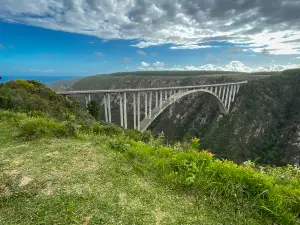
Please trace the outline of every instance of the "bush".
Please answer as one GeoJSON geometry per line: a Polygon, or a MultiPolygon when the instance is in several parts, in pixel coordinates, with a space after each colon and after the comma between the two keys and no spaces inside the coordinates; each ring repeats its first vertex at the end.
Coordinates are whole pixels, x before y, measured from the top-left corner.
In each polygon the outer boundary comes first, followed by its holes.
{"type": "Polygon", "coordinates": [[[30,117],[18,123],[19,133],[19,137],[22,137],[26,139],[31,139],[45,137],[47,136],[52,137],[65,137],[76,136],[79,130],[79,127],[72,121],[66,121],[63,123],[57,123],[55,120],[38,117],[30,117]]]}
{"type": "Polygon", "coordinates": [[[109,139],[108,144],[108,145],[110,148],[119,152],[125,152],[129,150],[131,146],[129,145],[131,144],[127,143],[127,140],[123,138],[119,137],[111,139],[109,139]]]}
{"type": "Polygon", "coordinates": [[[99,120],[100,108],[99,104],[92,100],[92,101],[89,102],[87,106],[87,109],[90,114],[97,120],[99,120]]]}
{"type": "Polygon", "coordinates": [[[41,83],[36,81],[29,81],[17,79],[7,82],[0,86],[0,109],[12,110],[18,112],[23,112],[30,113],[33,111],[38,111],[42,112],[47,116],[55,119],[58,121],[64,121],[64,114],[71,114],[76,116],[77,120],[86,121],[84,122],[89,123],[95,120],[87,112],[80,109],[79,103],[76,101],[67,100],[62,96],[56,93],[41,83]]]}
{"type": "Polygon", "coordinates": [[[11,99],[11,98],[4,96],[0,96],[0,108],[3,109],[12,109],[13,107],[13,103],[11,99]]]}
{"type": "Polygon", "coordinates": [[[26,114],[21,113],[17,113],[9,111],[6,111],[0,110],[0,121],[9,121],[15,123],[17,123],[25,119],[26,119],[26,114]]]}
{"type": "Polygon", "coordinates": [[[29,89],[29,90],[34,88],[34,84],[32,83],[27,82],[26,80],[16,79],[16,84],[22,87],[29,89]]]}
{"type": "Polygon", "coordinates": [[[124,129],[116,125],[112,124],[108,124],[102,125],[99,123],[93,123],[91,127],[92,132],[96,134],[100,134],[110,136],[123,135],[123,134],[128,138],[137,141],[149,142],[153,137],[152,136],[151,131],[148,131],[140,132],[136,130],[132,129],[124,129]]]}

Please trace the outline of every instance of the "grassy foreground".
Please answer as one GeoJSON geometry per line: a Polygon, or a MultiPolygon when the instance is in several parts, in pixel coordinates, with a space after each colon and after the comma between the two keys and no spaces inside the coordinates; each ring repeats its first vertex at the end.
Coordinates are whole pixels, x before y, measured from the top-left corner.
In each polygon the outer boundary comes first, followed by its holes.
{"type": "Polygon", "coordinates": [[[149,174],[144,176],[135,169],[122,154],[117,154],[107,146],[108,138],[104,136],[92,136],[84,135],[77,139],[42,139],[35,141],[16,141],[12,139],[12,126],[2,122],[0,128],[1,149],[0,154],[1,167],[0,178],[0,224],[222,224],[261,224],[262,220],[254,219],[250,212],[245,209],[245,212],[236,212],[225,204],[216,208],[211,204],[209,198],[194,195],[177,190],[172,190],[149,174]]]}
{"type": "Polygon", "coordinates": [[[89,131],[79,131],[66,122],[58,123],[43,117],[30,117],[25,114],[0,111],[0,224],[162,224],[299,224],[300,200],[300,174],[298,169],[293,167],[279,168],[254,168],[253,164],[238,166],[231,162],[214,159],[210,152],[182,152],[179,146],[173,148],[162,146],[159,139],[150,139],[148,144],[134,140],[124,133],[114,134],[101,126],[95,126],[89,131]]]}

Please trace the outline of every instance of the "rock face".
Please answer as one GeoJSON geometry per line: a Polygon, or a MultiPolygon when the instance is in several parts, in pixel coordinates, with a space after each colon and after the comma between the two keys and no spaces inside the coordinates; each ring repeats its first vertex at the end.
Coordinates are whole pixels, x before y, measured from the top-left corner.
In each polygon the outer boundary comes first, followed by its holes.
{"type": "MultiPolygon", "coordinates": [[[[207,94],[201,93],[189,95],[167,109],[148,127],[156,134],[163,131],[169,141],[182,140],[187,133],[201,138],[201,147],[209,149],[219,157],[233,160],[239,162],[251,159],[261,163],[281,165],[290,164],[300,164],[300,72],[296,70],[291,72],[285,72],[281,75],[267,76],[239,75],[217,75],[194,77],[170,77],[130,76],[100,76],[88,77],[79,81],[73,85],[73,89],[101,89],[155,87],[192,85],[242,80],[249,80],[250,82],[242,87],[232,107],[230,115],[222,115],[215,100],[207,94]]],[[[113,121],[119,123],[119,114],[117,100],[114,98],[113,121]]],[[[128,125],[133,124],[132,114],[128,114],[128,125]]],[[[133,106],[129,104],[129,111],[133,106]]],[[[132,102],[129,96],[128,103],[132,102]]]]}

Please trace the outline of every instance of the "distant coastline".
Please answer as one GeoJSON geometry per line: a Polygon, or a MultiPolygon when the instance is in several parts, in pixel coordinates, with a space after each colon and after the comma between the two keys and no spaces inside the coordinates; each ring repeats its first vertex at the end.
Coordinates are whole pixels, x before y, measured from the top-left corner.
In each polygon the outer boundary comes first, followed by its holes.
{"type": "Polygon", "coordinates": [[[64,80],[69,80],[81,78],[83,77],[75,76],[12,76],[14,77],[8,76],[2,76],[2,80],[1,78],[0,82],[6,82],[12,79],[18,79],[33,80],[37,80],[45,84],[53,83],[54,82],[64,80]]]}

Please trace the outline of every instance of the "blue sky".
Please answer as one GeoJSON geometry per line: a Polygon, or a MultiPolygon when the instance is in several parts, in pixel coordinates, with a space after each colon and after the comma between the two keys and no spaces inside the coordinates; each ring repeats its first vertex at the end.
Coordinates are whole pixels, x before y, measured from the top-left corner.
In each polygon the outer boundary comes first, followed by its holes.
{"type": "Polygon", "coordinates": [[[294,8],[300,6],[298,1],[288,0],[285,5],[280,5],[283,1],[277,5],[277,17],[281,16],[280,20],[264,9],[265,5],[251,5],[254,1],[239,1],[240,5],[233,4],[230,8],[221,4],[213,5],[216,1],[205,0],[203,5],[192,5],[200,10],[207,7],[202,14],[189,8],[190,1],[174,1],[175,6],[161,3],[165,0],[157,1],[122,1],[118,4],[108,0],[100,1],[92,0],[88,1],[24,0],[16,1],[2,0],[3,6],[0,10],[0,75],[5,76],[82,76],[115,72],[145,70],[220,70],[253,71],[280,70],[300,67],[300,25],[299,14],[292,15],[294,8]],[[217,10],[225,18],[218,18],[212,13],[217,10]],[[232,16],[226,17],[228,13],[233,13],[240,20],[233,20],[232,16]],[[266,19],[257,23],[256,18],[260,15],[266,19]],[[289,8],[283,8],[290,3],[295,3],[289,8]],[[291,10],[289,15],[285,14],[287,10],[291,10]],[[245,18],[245,11],[249,14],[245,18]],[[204,17],[206,22],[202,22],[204,17]]]}

